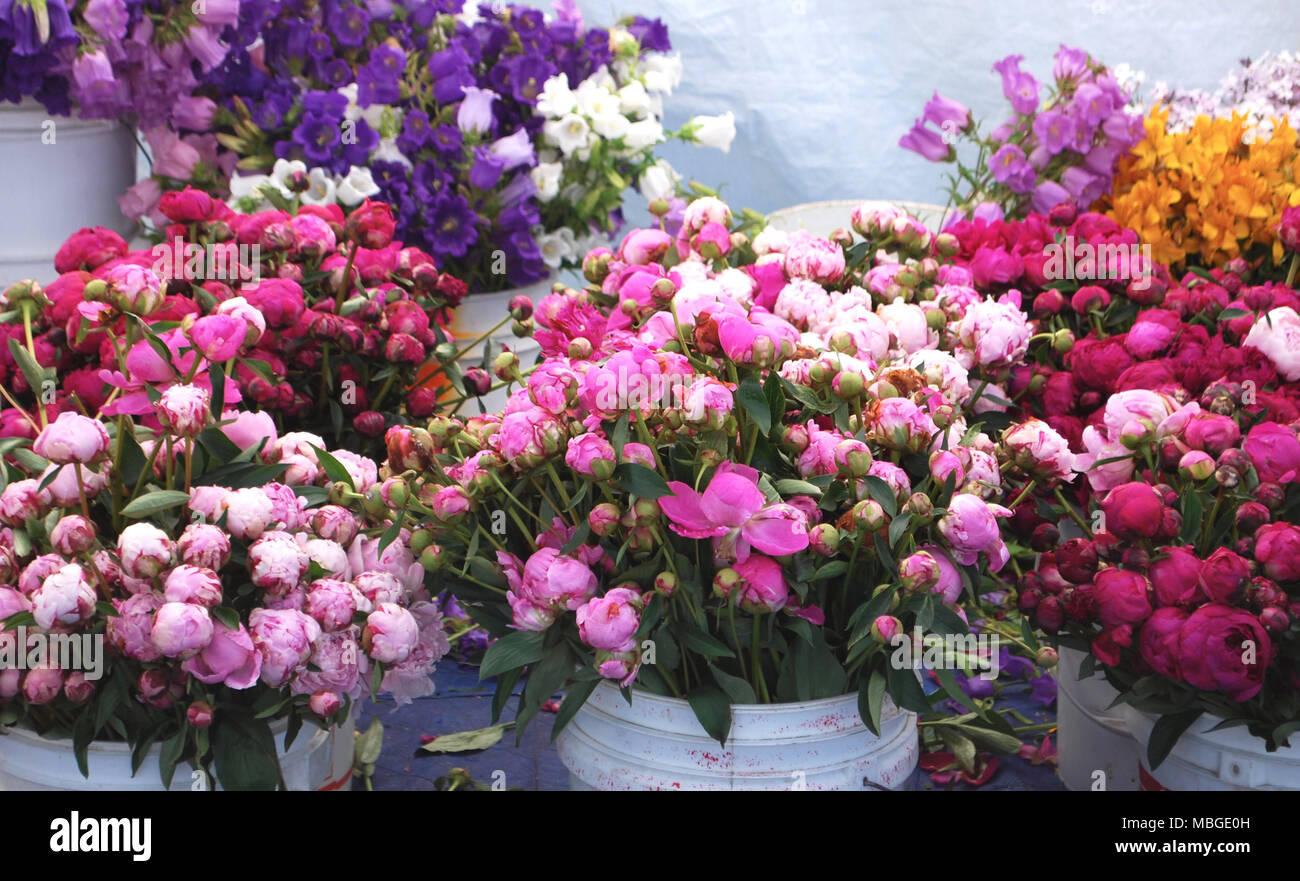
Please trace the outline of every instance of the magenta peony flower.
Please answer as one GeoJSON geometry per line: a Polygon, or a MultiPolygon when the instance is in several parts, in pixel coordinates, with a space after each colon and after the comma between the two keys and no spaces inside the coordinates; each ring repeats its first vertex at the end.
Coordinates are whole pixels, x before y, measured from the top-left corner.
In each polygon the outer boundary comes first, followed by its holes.
{"type": "Polygon", "coordinates": [[[757,486],[759,472],[747,466],[725,463],[716,470],[702,495],[681,481],[668,482],[675,495],[659,499],[660,506],[669,519],[671,528],[683,537],[698,539],[709,537],[714,538],[714,551],[719,558],[741,562],[748,558],[751,546],[762,552],[777,556],[796,553],[808,546],[806,517],[796,508],[784,503],[769,504],[757,486]]]}
{"type": "Polygon", "coordinates": [[[201,651],[182,664],[182,669],[199,680],[209,685],[221,683],[239,691],[252,687],[261,675],[262,655],[255,647],[251,637],[242,624],[235,631],[218,622],[214,622],[213,638],[201,651]]]}
{"type": "Polygon", "coordinates": [[[1300,527],[1290,523],[1279,522],[1262,525],[1255,533],[1254,557],[1261,564],[1264,574],[1278,582],[1291,582],[1300,581],[1300,527]]]}
{"type": "Polygon", "coordinates": [[[1250,459],[1262,481],[1284,483],[1293,481],[1300,473],[1300,441],[1289,427],[1273,422],[1263,422],[1250,429],[1241,447],[1250,459]]]}
{"type": "Polygon", "coordinates": [[[752,554],[733,566],[740,579],[734,589],[739,591],[739,603],[742,608],[752,613],[775,612],[785,607],[790,597],[789,590],[781,565],[776,561],[759,554],[752,554]]]}
{"type": "Polygon", "coordinates": [[[1243,610],[1220,604],[1209,604],[1196,609],[1183,624],[1178,641],[1178,668],[1184,681],[1196,688],[1223,692],[1236,701],[1245,701],[1255,696],[1262,687],[1265,674],[1273,659],[1274,649],[1270,638],[1255,616],[1243,610]]]}

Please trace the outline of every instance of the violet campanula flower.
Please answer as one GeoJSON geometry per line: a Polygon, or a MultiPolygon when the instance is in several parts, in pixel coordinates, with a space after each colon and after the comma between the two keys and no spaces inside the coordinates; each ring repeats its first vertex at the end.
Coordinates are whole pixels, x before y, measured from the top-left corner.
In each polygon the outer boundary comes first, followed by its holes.
{"type": "Polygon", "coordinates": [[[1021,71],[1019,65],[1024,57],[1019,55],[1011,55],[994,64],[992,69],[1001,76],[1004,95],[1018,114],[1028,114],[1034,112],[1038,106],[1039,83],[1031,74],[1021,71]]]}
{"type": "Polygon", "coordinates": [[[491,129],[493,121],[492,104],[498,96],[493,91],[474,87],[463,87],[463,98],[457,112],[457,125],[461,132],[483,134],[491,129]]]}
{"type": "Polygon", "coordinates": [[[952,158],[954,152],[952,147],[946,143],[941,135],[926,127],[922,119],[917,119],[911,129],[901,137],[898,143],[900,147],[914,151],[930,161],[946,161],[952,158]]]}

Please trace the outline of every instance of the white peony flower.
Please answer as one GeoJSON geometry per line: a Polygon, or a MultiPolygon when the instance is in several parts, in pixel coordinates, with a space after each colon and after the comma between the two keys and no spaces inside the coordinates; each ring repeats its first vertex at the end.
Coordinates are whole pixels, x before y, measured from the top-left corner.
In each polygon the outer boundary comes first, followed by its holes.
{"type": "Polygon", "coordinates": [[[379,193],[380,189],[375,183],[369,168],[352,166],[347,176],[340,181],[337,188],[338,201],[346,207],[354,207],[369,197],[379,193]]]}
{"type": "Polygon", "coordinates": [[[1272,310],[1257,320],[1245,338],[1242,344],[1259,349],[1288,382],[1300,381],[1300,316],[1291,307],[1281,307],[1272,310]]]}

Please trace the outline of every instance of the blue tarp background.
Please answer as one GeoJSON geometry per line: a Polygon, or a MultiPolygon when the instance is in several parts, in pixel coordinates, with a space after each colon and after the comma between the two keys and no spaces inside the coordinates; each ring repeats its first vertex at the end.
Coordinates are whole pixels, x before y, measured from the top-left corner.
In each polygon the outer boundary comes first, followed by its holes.
{"type": "MultiPolygon", "coordinates": [[[[1024,67],[1041,80],[1050,79],[1052,55],[1060,43],[1083,48],[1110,65],[1124,62],[1172,85],[1211,89],[1241,59],[1300,46],[1300,4],[1293,0],[980,0],[656,0],[578,0],[589,25],[604,25],[630,13],[662,18],[684,63],[684,81],[668,103],[667,123],[677,125],[696,113],[736,112],[737,137],[730,154],[675,144],[664,153],[681,172],[710,185],[722,185],[728,202],[766,212],[806,201],[865,197],[942,202],[941,168],[895,146],[935,89],[972,107],[978,118],[995,126],[1009,113],[991,64],[1009,54],[1024,54],[1024,67]]],[[[645,215],[629,210],[629,220],[636,222],[645,215]]]]}

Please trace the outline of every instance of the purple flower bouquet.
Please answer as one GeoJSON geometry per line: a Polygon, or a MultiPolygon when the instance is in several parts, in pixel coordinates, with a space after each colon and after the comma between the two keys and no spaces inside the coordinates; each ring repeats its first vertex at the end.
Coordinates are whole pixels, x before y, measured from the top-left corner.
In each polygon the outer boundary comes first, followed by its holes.
{"type": "Polygon", "coordinates": [[[676,85],[682,71],[662,22],[636,17],[610,29],[588,28],[572,3],[554,3],[554,17],[524,6],[467,6],[453,0],[243,2],[230,56],[202,79],[202,111],[168,137],[215,137],[222,149],[214,158],[193,150],[137,187],[127,206],[133,214],[148,214],[161,191],[189,184],[223,196],[248,211],[283,193],[288,176],[305,171],[313,183],[305,201],[353,208],[371,196],[393,204],[402,240],[434,254],[442,268],[465,279],[473,292],[524,286],[544,279],[561,265],[576,265],[583,254],[620,226],[623,197],[635,185],[651,202],[675,197],[679,176],[653,153],[657,144],[674,137],[727,150],[734,133],[733,115],[694,118],[675,133],[662,126],[663,99],[676,85]]]}
{"type": "Polygon", "coordinates": [[[1039,97],[1044,85],[1020,66],[1024,56],[1010,55],[992,66],[1002,79],[1002,91],[1012,108],[1012,115],[985,137],[967,107],[936,92],[899,144],[935,162],[956,162],[956,173],[950,176],[952,204],[964,213],[993,219],[1022,216],[1030,211],[1046,213],[1057,204],[1070,202],[1084,209],[1109,191],[1119,158],[1143,138],[1143,116],[1113,73],[1082,50],[1061,46],[1057,53],[1046,100],[1039,97]],[[959,160],[957,144],[967,143],[978,151],[972,167],[959,160]]]}

